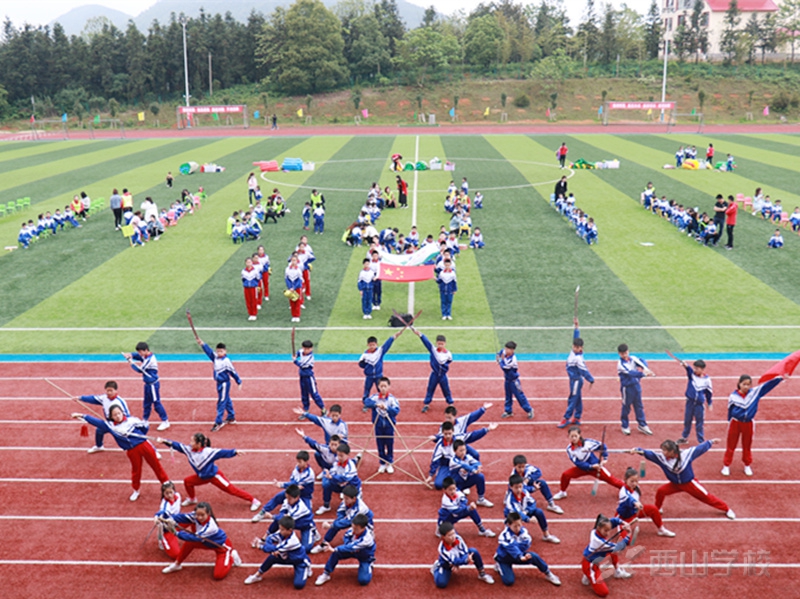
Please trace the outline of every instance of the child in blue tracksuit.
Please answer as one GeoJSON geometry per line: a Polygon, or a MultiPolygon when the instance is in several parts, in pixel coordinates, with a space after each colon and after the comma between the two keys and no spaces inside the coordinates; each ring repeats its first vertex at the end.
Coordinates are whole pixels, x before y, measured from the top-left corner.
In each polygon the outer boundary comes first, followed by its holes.
{"type": "Polygon", "coordinates": [[[214,352],[208,344],[197,338],[197,343],[212,362],[214,370],[214,378],[216,383],[218,396],[216,418],[210,432],[216,432],[226,424],[232,424],[236,422],[234,409],[230,395],[231,377],[235,380],[241,390],[242,381],[227,354],[225,343],[218,343],[214,352]],[[223,425],[223,416],[227,411],[227,418],[223,425]]]}
{"type": "MultiPolygon", "coordinates": [[[[400,331],[391,336],[380,346],[378,346],[378,339],[373,336],[368,337],[367,342],[367,348],[361,356],[358,363],[359,366],[364,372],[365,379],[362,399],[363,404],[372,393],[373,385],[378,391],[378,382],[383,376],[383,362],[394,342],[402,333],[406,329],[401,329],[400,331]]],[[[365,405],[363,411],[368,410],[365,405]]]]}
{"type": "MultiPolygon", "coordinates": [[[[457,409],[455,405],[448,405],[445,409],[445,421],[453,424],[453,435],[457,438],[465,438],[468,432],[468,427],[475,422],[480,419],[493,404],[491,402],[487,402],[480,408],[464,416],[457,417],[457,409]]],[[[480,461],[480,453],[468,444],[467,447],[467,454],[480,461]]],[[[436,437],[436,442],[441,438],[442,430],[440,425],[440,429],[436,437]]]]}
{"type": "Polygon", "coordinates": [[[290,475],[289,481],[283,482],[277,480],[273,480],[273,484],[277,487],[284,490],[279,492],[263,505],[261,509],[251,520],[253,522],[259,522],[266,518],[267,514],[271,512],[286,500],[286,489],[293,485],[297,486],[300,490],[300,497],[307,505],[310,508],[312,504],[315,482],[315,477],[314,472],[309,465],[309,453],[304,450],[300,450],[296,455],[297,464],[290,475]]]}
{"type": "Polygon", "coordinates": [[[340,531],[349,529],[352,525],[352,521],[358,514],[362,514],[366,516],[368,520],[368,526],[372,531],[373,527],[373,513],[360,496],[358,489],[349,484],[342,491],[343,499],[337,511],[336,517],[333,522],[324,522],[323,527],[327,529],[322,543],[314,547],[311,551],[312,554],[320,553],[331,543],[340,531]]]}
{"type": "Polygon", "coordinates": [[[423,344],[430,354],[430,364],[432,372],[429,377],[425,398],[423,404],[422,413],[426,413],[429,409],[436,387],[439,386],[445,399],[448,404],[454,403],[450,389],[447,375],[450,365],[453,360],[452,354],[446,349],[446,339],[444,335],[437,335],[435,349],[426,336],[418,331],[412,326],[412,331],[419,336],[423,344]]]}
{"type": "Polygon", "coordinates": [[[366,258],[363,261],[363,268],[359,272],[357,287],[361,297],[363,319],[372,319],[373,304],[374,286],[377,282],[376,278],[377,274],[371,266],[371,261],[366,258]]]}
{"type": "Polygon", "coordinates": [[[358,583],[364,587],[372,581],[372,565],[375,560],[374,556],[376,547],[375,540],[366,515],[358,514],[353,519],[351,529],[345,534],[343,544],[335,548],[328,545],[324,550],[331,553],[322,573],[315,582],[316,586],[321,586],[330,580],[332,574],[341,559],[356,559],[358,563],[358,583]]]}
{"type": "Polygon", "coordinates": [[[617,366],[617,371],[620,381],[620,386],[622,397],[621,420],[621,429],[624,435],[630,435],[629,418],[631,407],[633,407],[637,420],[639,432],[648,435],[653,435],[652,431],[647,424],[642,400],[640,380],[646,376],[654,376],[654,374],[641,359],[629,354],[629,347],[625,344],[618,345],[619,360],[617,366]]]}
{"type": "Polygon", "coordinates": [[[295,521],[289,516],[283,516],[278,523],[278,530],[262,539],[257,539],[253,542],[252,546],[265,552],[268,556],[256,572],[245,579],[245,584],[253,584],[261,581],[264,574],[275,564],[290,565],[294,568],[294,587],[299,590],[303,588],[311,574],[311,563],[307,555],[306,550],[294,533],[295,521]]]}
{"type": "Polygon", "coordinates": [[[543,511],[537,507],[536,501],[525,486],[523,477],[515,473],[509,479],[509,485],[504,502],[504,516],[507,517],[512,513],[518,513],[523,521],[527,523],[532,518],[536,519],[543,533],[543,541],[557,544],[561,543],[559,538],[549,533],[547,520],[543,511]]]}
{"type": "Polygon", "coordinates": [[[316,207],[313,211],[314,227],[314,234],[324,234],[325,214],[325,210],[321,205],[316,207]]]}
{"type": "Polygon", "coordinates": [[[453,298],[458,289],[457,284],[457,279],[456,274],[452,267],[452,262],[449,260],[444,260],[444,269],[437,275],[437,283],[439,287],[440,299],[440,307],[442,316],[442,320],[452,320],[452,308],[453,298]]]}
{"type": "MultiPolygon", "coordinates": [[[[110,409],[112,405],[119,405],[126,417],[130,417],[130,413],[126,402],[117,394],[118,388],[116,381],[108,381],[105,385],[105,394],[101,395],[85,395],[79,396],[75,399],[88,404],[98,405],[102,407],[106,421],[111,421],[110,414],[110,409]]],[[[95,445],[87,451],[90,455],[104,450],[104,439],[106,432],[102,427],[96,429],[95,438],[95,445]]]]}
{"type": "Polygon", "coordinates": [[[350,447],[346,444],[340,443],[337,449],[337,458],[332,467],[323,474],[322,482],[323,492],[323,505],[315,512],[320,515],[330,511],[330,503],[333,493],[341,493],[346,486],[351,485],[360,491],[361,489],[361,481],[359,477],[357,468],[360,458],[354,459],[349,459],[350,447]]]}
{"type": "Polygon", "coordinates": [[[380,464],[378,472],[392,474],[394,473],[393,463],[394,459],[393,449],[394,445],[394,436],[396,428],[396,418],[400,411],[399,401],[389,392],[390,386],[390,381],[388,377],[381,377],[378,384],[379,393],[371,396],[364,403],[365,407],[372,410],[372,420],[380,464]]]}
{"type": "Polygon", "coordinates": [[[454,441],[461,439],[468,445],[484,437],[488,432],[498,427],[494,422],[487,427],[456,436],[454,432],[454,424],[446,420],[441,426],[441,431],[436,437],[436,444],[432,453],[429,475],[427,482],[433,483],[436,489],[441,489],[443,482],[450,474],[450,461],[454,454],[454,441]]]}
{"type": "Polygon", "coordinates": [[[150,350],[147,342],[139,342],[136,346],[136,352],[123,354],[133,370],[141,374],[143,378],[144,388],[143,411],[142,419],[148,422],[153,407],[162,421],[156,430],[161,431],[168,429],[170,425],[166,411],[161,402],[157,358],[150,350]]]}
{"type": "Polygon", "coordinates": [[[526,456],[519,454],[513,457],[513,469],[511,475],[517,474],[522,477],[524,486],[527,491],[532,494],[536,491],[540,491],[547,502],[547,510],[559,514],[564,514],[563,509],[555,503],[552,493],[546,480],[542,477],[542,473],[540,469],[532,464],[528,464],[526,456]]]}
{"type": "Polygon", "coordinates": [[[480,536],[483,536],[491,538],[496,536],[494,532],[484,526],[477,510],[477,504],[474,502],[470,503],[463,492],[459,490],[455,480],[449,476],[444,479],[442,484],[443,494],[440,508],[438,512],[437,531],[438,536],[438,528],[442,523],[447,522],[454,524],[463,519],[469,517],[478,527],[480,536]]]}
{"type": "Polygon", "coordinates": [[[494,579],[485,571],[483,559],[478,550],[467,546],[463,539],[456,532],[453,524],[449,522],[443,522],[439,527],[438,531],[441,538],[438,550],[438,558],[431,569],[437,588],[447,588],[454,570],[472,564],[477,568],[479,580],[489,584],[494,584],[494,579]]]}
{"type": "Polygon", "coordinates": [[[704,431],[704,416],[706,404],[711,412],[713,391],[710,377],[705,374],[706,363],[702,360],[697,360],[690,366],[686,361],[680,361],[681,366],[685,369],[688,378],[687,387],[685,393],[686,400],[684,418],[684,428],[681,437],[677,440],[678,444],[687,444],[693,420],[695,421],[697,439],[699,443],[705,442],[704,431]]]}
{"type": "Polygon", "coordinates": [[[309,409],[310,405],[309,396],[313,399],[315,403],[320,409],[324,416],[326,412],[324,402],[318,390],[314,373],[314,365],[313,342],[309,340],[303,340],[301,348],[294,357],[293,361],[299,370],[299,375],[301,394],[302,407],[306,413],[309,409]]]}
{"type": "Polygon", "coordinates": [[[27,223],[23,222],[18,237],[18,241],[25,249],[29,248],[29,245],[32,238],[33,237],[28,228],[27,223]]]}
{"type": "Polygon", "coordinates": [[[776,229],[774,233],[770,238],[768,242],[768,248],[774,249],[778,249],[784,246],[784,242],[780,230],[776,229]]]}
{"type": "Polygon", "coordinates": [[[346,422],[341,419],[342,408],[339,404],[335,404],[330,407],[327,416],[317,416],[298,408],[294,408],[292,411],[300,417],[297,419],[306,419],[323,430],[325,439],[325,443],[329,443],[333,435],[337,435],[340,441],[347,443],[348,435],[348,426],[346,422]]]}
{"type": "Polygon", "coordinates": [[[310,221],[312,213],[312,207],[310,202],[306,202],[302,210],[303,226],[304,231],[309,229],[310,221]]]}
{"type": "Polygon", "coordinates": [[[512,396],[516,398],[521,407],[527,414],[527,419],[533,419],[534,415],[534,410],[527,399],[521,387],[519,376],[517,359],[515,355],[515,350],[517,346],[515,342],[510,341],[505,344],[505,348],[498,353],[496,359],[504,374],[504,383],[505,395],[504,412],[501,417],[506,418],[513,416],[513,405],[512,396]]]}
{"type": "Polygon", "coordinates": [[[500,573],[503,584],[507,586],[513,585],[515,581],[515,575],[513,571],[513,565],[521,565],[530,564],[539,569],[545,576],[548,581],[557,586],[561,586],[561,581],[549,568],[546,562],[537,554],[530,551],[532,540],[522,521],[520,514],[513,512],[505,517],[506,526],[498,540],[498,547],[494,556],[496,570],[500,573]]]}
{"type": "Polygon", "coordinates": [[[331,469],[335,463],[337,458],[337,453],[338,447],[342,439],[336,434],[332,435],[326,444],[320,443],[309,437],[307,437],[302,429],[297,428],[295,431],[306,443],[311,448],[315,450],[315,460],[322,470],[318,478],[322,478],[324,471],[331,469]]]}
{"type": "MultiPolygon", "coordinates": [[[[278,531],[280,517],[289,516],[294,520],[294,528],[299,531],[301,545],[308,552],[320,538],[314,519],[310,504],[303,500],[299,486],[291,483],[285,490],[285,497],[280,506],[278,517],[273,520],[268,529],[269,535],[278,531]]],[[[273,518],[268,510],[262,514],[264,519],[273,518]]]]}
{"type": "Polygon", "coordinates": [[[582,390],[584,378],[588,383],[590,389],[595,380],[586,366],[583,353],[584,342],[580,335],[578,319],[575,317],[572,347],[566,363],[566,369],[569,379],[569,395],[567,408],[562,420],[556,428],[564,428],[571,424],[580,425],[582,414],[582,390]]]}
{"type": "Polygon", "coordinates": [[[475,485],[478,493],[478,498],[476,505],[489,508],[493,507],[493,504],[485,498],[485,477],[482,471],[482,466],[480,462],[468,454],[466,444],[463,439],[458,439],[453,442],[453,455],[451,456],[449,465],[450,471],[450,477],[455,480],[459,490],[464,491],[475,485]]]}

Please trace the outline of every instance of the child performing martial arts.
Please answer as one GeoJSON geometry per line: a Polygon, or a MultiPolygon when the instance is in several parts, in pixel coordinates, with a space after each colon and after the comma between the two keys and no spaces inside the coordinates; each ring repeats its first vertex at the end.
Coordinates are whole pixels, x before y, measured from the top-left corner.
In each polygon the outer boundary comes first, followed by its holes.
{"type": "Polygon", "coordinates": [[[431,569],[437,588],[447,588],[453,573],[461,567],[474,565],[478,572],[478,579],[488,584],[494,584],[494,578],[485,571],[483,559],[477,549],[468,547],[462,538],[457,533],[452,523],[444,522],[439,527],[439,533],[441,540],[438,550],[438,558],[431,569]]]}
{"type": "Polygon", "coordinates": [[[504,516],[507,517],[512,513],[518,513],[524,522],[530,522],[531,518],[536,519],[543,534],[543,541],[559,545],[560,539],[549,532],[547,520],[543,511],[537,507],[536,501],[525,486],[523,481],[523,477],[515,473],[509,479],[509,485],[504,502],[504,516]]]}
{"type": "Polygon", "coordinates": [[[295,521],[289,516],[282,516],[278,522],[277,531],[263,538],[257,538],[253,540],[252,547],[267,553],[267,557],[256,572],[245,579],[245,584],[250,585],[261,581],[264,574],[275,564],[292,566],[294,571],[294,589],[303,589],[311,573],[311,563],[303,546],[300,541],[294,533],[295,521]]]}
{"type": "Polygon", "coordinates": [[[336,460],[331,468],[323,473],[322,483],[323,491],[323,505],[315,512],[318,516],[330,511],[330,503],[333,493],[341,493],[346,485],[352,485],[361,492],[361,481],[358,475],[358,459],[349,459],[350,447],[344,443],[340,443],[337,448],[336,453],[336,460]]]}
{"type": "Polygon", "coordinates": [[[565,429],[569,424],[579,425],[581,420],[583,408],[582,401],[582,391],[584,378],[588,384],[587,390],[591,389],[594,379],[586,366],[583,353],[584,341],[580,336],[579,323],[575,317],[572,347],[566,363],[566,369],[569,379],[569,393],[568,404],[562,420],[556,427],[565,429]]]}
{"type": "Polygon", "coordinates": [[[441,506],[438,512],[438,518],[436,534],[440,534],[438,528],[442,523],[447,522],[454,524],[467,517],[473,520],[478,528],[480,536],[483,536],[491,538],[496,536],[494,532],[483,525],[481,518],[477,510],[477,505],[475,502],[469,503],[464,493],[458,489],[455,480],[449,476],[444,479],[442,485],[444,493],[442,497],[441,506]]]}
{"type": "Polygon", "coordinates": [[[422,409],[422,413],[426,413],[429,409],[433,394],[437,386],[441,388],[443,396],[448,404],[454,404],[449,385],[449,381],[447,375],[450,365],[453,360],[452,355],[446,347],[446,339],[444,335],[437,335],[435,349],[426,336],[418,331],[412,326],[412,331],[419,336],[423,344],[430,354],[430,359],[431,373],[429,377],[427,390],[422,409]]]}
{"type": "Polygon", "coordinates": [[[314,365],[313,342],[309,340],[304,340],[301,345],[301,348],[293,358],[293,362],[298,368],[301,393],[301,401],[304,412],[308,412],[310,406],[310,402],[309,398],[312,398],[324,417],[326,412],[323,400],[318,390],[314,372],[314,365]]]}
{"type": "Polygon", "coordinates": [[[320,538],[314,519],[310,504],[301,498],[301,491],[298,485],[292,484],[286,488],[277,518],[273,518],[269,512],[259,512],[263,519],[273,519],[268,529],[268,533],[272,534],[278,531],[279,521],[282,517],[288,516],[293,519],[294,527],[299,533],[300,542],[308,552],[320,538]]]}
{"type": "Polygon", "coordinates": [[[519,454],[513,457],[513,469],[511,474],[517,474],[522,477],[525,488],[532,494],[536,491],[540,491],[547,502],[547,510],[559,514],[564,514],[563,509],[554,502],[553,495],[546,480],[543,478],[542,471],[537,467],[528,463],[525,455],[519,454]]]}
{"type": "Polygon", "coordinates": [[[697,359],[690,365],[684,361],[680,361],[681,366],[685,369],[688,379],[685,395],[686,399],[684,418],[684,428],[681,436],[677,441],[678,445],[687,443],[691,430],[692,424],[694,420],[698,443],[704,442],[704,418],[706,404],[710,412],[712,408],[713,391],[711,379],[705,372],[706,364],[703,360],[697,359]]]}
{"type": "Polygon", "coordinates": [[[522,521],[520,514],[511,512],[505,519],[506,526],[498,539],[498,547],[494,556],[495,568],[498,572],[504,585],[511,586],[515,583],[514,565],[531,565],[539,569],[545,576],[548,581],[557,586],[561,586],[561,581],[549,568],[546,562],[537,554],[530,551],[532,540],[522,521]]]}
{"type": "Polygon", "coordinates": [[[640,382],[642,377],[655,375],[642,360],[629,354],[629,347],[625,344],[620,344],[618,348],[619,360],[617,364],[617,371],[620,381],[620,388],[622,396],[621,421],[622,434],[630,435],[629,415],[632,406],[637,420],[639,432],[649,435],[654,434],[647,424],[642,399],[640,382]]]}
{"type": "Polygon", "coordinates": [[[330,580],[333,572],[341,559],[356,559],[358,563],[358,571],[357,578],[360,585],[364,586],[370,583],[372,579],[372,568],[376,546],[374,536],[367,518],[364,514],[358,514],[353,519],[351,529],[345,534],[342,545],[334,548],[327,544],[324,551],[331,553],[322,573],[315,581],[315,586],[321,586],[330,580]]]}
{"type": "Polygon", "coordinates": [[[515,342],[510,341],[505,344],[505,348],[498,353],[496,359],[504,374],[504,385],[505,395],[504,412],[501,417],[504,418],[509,418],[513,416],[513,406],[512,395],[516,398],[521,407],[527,414],[528,420],[533,419],[534,415],[534,411],[522,390],[518,370],[518,364],[515,352],[517,346],[515,342]]]}
{"type": "MultiPolygon", "coordinates": [[[[112,405],[117,405],[122,408],[123,412],[126,417],[131,416],[126,402],[118,395],[118,384],[114,381],[107,381],[104,387],[106,394],[98,395],[86,395],[78,396],[74,399],[86,403],[101,406],[106,420],[111,421],[109,410],[112,405]]],[[[86,452],[90,454],[100,452],[104,450],[104,438],[106,433],[102,428],[98,427],[95,434],[95,445],[86,452]]]]}
{"type": "Polygon", "coordinates": [[[181,507],[181,495],[176,491],[174,483],[167,481],[161,485],[161,492],[162,496],[158,511],[155,515],[155,524],[158,528],[158,543],[159,549],[163,550],[172,560],[176,560],[180,553],[180,546],[177,537],[166,528],[164,521],[171,518],[180,513],[181,507]]]}
{"type": "Polygon", "coordinates": [[[215,351],[198,337],[196,341],[206,355],[213,363],[214,374],[217,390],[217,404],[216,417],[211,432],[219,431],[225,424],[236,424],[235,413],[230,395],[231,377],[235,380],[241,391],[242,385],[242,380],[236,371],[227,353],[226,344],[218,343],[215,351]],[[223,423],[223,417],[227,411],[227,417],[223,423]]]}
{"type": "Polygon", "coordinates": [[[624,483],[612,475],[605,467],[608,456],[607,448],[604,443],[591,439],[584,439],[581,434],[581,427],[572,425],[569,429],[570,444],[566,450],[574,466],[562,473],[559,492],[553,496],[554,501],[567,497],[567,489],[572,479],[587,476],[594,476],[618,489],[622,487],[624,483]],[[602,459],[595,454],[600,454],[602,459]]]}
{"type": "Polygon", "coordinates": [[[139,342],[136,346],[136,352],[123,354],[133,370],[141,374],[143,378],[144,388],[143,411],[142,419],[147,423],[153,407],[162,421],[156,430],[161,431],[168,429],[170,425],[166,411],[161,402],[160,391],[160,384],[158,372],[158,363],[155,355],[150,350],[147,342],[139,342]]]}
{"type": "Polygon", "coordinates": [[[629,524],[633,522],[635,519],[649,517],[658,529],[657,536],[671,537],[675,537],[675,533],[669,530],[664,526],[660,511],[656,506],[649,504],[643,504],[641,500],[641,492],[638,485],[639,481],[639,471],[633,468],[627,468],[624,478],[625,483],[619,492],[619,498],[617,508],[617,515],[620,519],[629,524]]]}
{"type": "Polygon", "coordinates": [[[283,482],[277,480],[273,480],[273,484],[277,487],[284,490],[279,492],[263,505],[257,514],[252,518],[252,522],[258,522],[264,519],[267,515],[284,502],[286,498],[286,494],[285,490],[295,484],[300,490],[300,497],[310,508],[312,503],[315,484],[314,472],[308,464],[309,460],[309,455],[307,451],[302,450],[296,453],[297,464],[291,473],[289,481],[283,482]]]}
{"type": "Polygon", "coordinates": [[[630,533],[630,526],[625,522],[617,518],[608,518],[600,514],[597,518],[591,534],[589,543],[583,552],[583,557],[581,567],[583,572],[582,583],[587,586],[591,586],[596,595],[606,597],[609,593],[608,587],[600,570],[600,564],[609,554],[615,570],[614,577],[620,579],[629,578],[633,575],[619,565],[619,558],[617,554],[622,551],[629,545],[631,537],[626,533],[630,533]],[[621,535],[609,538],[612,528],[620,527],[621,535]]]}
{"type": "MultiPolygon", "coordinates": [[[[362,398],[362,402],[366,402],[367,399],[372,393],[373,386],[378,391],[378,383],[383,375],[383,365],[384,359],[395,341],[402,333],[405,329],[404,328],[388,338],[380,347],[378,344],[378,339],[373,336],[368,337],[367,342],[367,348],[361,356],[358,363],[359,367],[364,371],[365,380],[362,398]]],[[[363,411],[367,411],[366,405],[363,411]]]]}
{"type": "Polygon", "coordinates": [[[349,529],[355,516],[359,514],[365,515],[368,520],[368,528],[373,529],[373,513],[360,496],[358,489],[349,484],[343,489],[342,493],[343,499],[337,511],[335,520],[323,523],[323,527],[326,531],[323,542],[313,548],[310,553],[314,554],[322,552],[327,545],[329,545],[340,531],[349,529]]]}

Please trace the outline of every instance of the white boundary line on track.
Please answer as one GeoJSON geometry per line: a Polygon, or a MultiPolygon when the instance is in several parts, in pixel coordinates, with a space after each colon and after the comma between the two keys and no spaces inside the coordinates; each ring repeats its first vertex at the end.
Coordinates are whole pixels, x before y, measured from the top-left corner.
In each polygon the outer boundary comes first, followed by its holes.
{"type": "MultiPolygon", "coordinates": [[[[41,382],[46,378],[52,381],[80,381],[85,384],[86,380],[105,379],[110,375],[100,375],[96,377],[78,376],[40,376],[21,375],[0,377],[0,382],[7,381],[22,381],[28,384],[34,381],[41,382]]],[[[160,381],[192,382],[197,381],[203,382],[208,388],[212,388],[213,378],[206,376],[159,376],[160,381]]],[[[466,381],[475,382],[490,381],[496,383],[498,388],[503,379],[501,374],[497,376],[447,376],[450,381],[466,381]]],[[[266,381],[272,383],[287,381],[296,383],[299,378],[295,376],[248,376],[244,381],[266,381]]],[[[564,387],[567,388],[568,377],[564,376],[548,375],[544,376],[523,376],[521,379],[532,383],[537,382],[553,381],[565,383],[564,387]]],[[[335,381],[358,382],[363,384],[364,376],[316,376],[323,381],[335,381]]],[[[423,376],[391,376],[392,380],[405,381],[428,381],[428,375],[423,376]]],[[[685,381],[685,376],[664,375],[656,377],[650,381],[672,381],[676,380],[685,381]]],[[[141,381],[141,377],[133,376],[116,376],[115,381],[141,381]]],[[[618,377],[610,375],[597,375],[594,380],[609,381],[618,381],[618,377]]],[[[717,375],[714,379],[723,379],[738,380],[739,375],[717,375]]],[[[263,364],[271,364],[278,363],[286,366],[286,362],[267,362],[263,364]]],[[[404,362],[393,362],[392,366],[398,366],[404,362]]],[[[423,360],[408,363],[422,364],[423,360]]],[[[590,400],[595,397],[587,394],[586,397],[590,400]]],[[[117,361],[108,364],[120,365],[117,361]]],[[[206,365],[206,361],[196,363],[206,365]]],[[[676,391],[675,397],[679,396],[680,392],[676,391]]],[[[649,395],[644,400],[653,399],[649,395]]],[[[428,364],[428,357],[423,362],[428,364]]],[[[102,363],[87,363],[85,365],[102,363]]],[[[768,396],[764,399],[769,399],[773,396],[768,396]]],[[[612,396],[598,396],[603,398],[612,396]]],[[[614,396],[619,400],[620,396],[614,396]]]]}
{"type": "MultiPolygon", "coordinates": [[[[644,330],[800,330],[800,325],[776,325],[772,324],[754,325],[709,325],[700,324],[694,325],[606,325],[584,326],[580,329],[589,331],[644,330]]],[[[191,332],[188,327],[169,327],[154,325],[147,327],[0,327],[0,334],[4,332],[133,332],[170,331],[191,332]]],[[[451,325],[446,328],[450,330],[480,331],[491,330],[556,331],[572,331],[573,327],[557,326],[515,325],[469,326],[451,325]]],[[[214,332],[227,331],[260,333],[267,332],[290,332],[292,327],[202,327],[197,327],[198,332],[214,332]]],[[[309,331],[355,331],[364,332],[369,330],[362,326],[326,326],[322,327],[305,326],[296,328],[309,331]]],[[[420,330],[440,329],[440,325],[418,326],[420,330]]]]}
{"type": "MultiPolygon", "coordinates": [[[[289,402],[298,402],[298,397],[233,397],[235,403],[262,402],[274,403],[289,402]]],[[[0,397],[0,401],[26,402],[33,401],[70,401],[64,396],[48,397],[29,396],[31,397],[0,397]]],[[[205,397],[161,397],[170,403],[186,403],[197,402],[204,403],[211,402],[216,403],[216,398],[209,395],[205,397]]],[[[459,399],[459,404],[472,403],[502,403],[503,398],[497,397],[472,397],[459,399]]],[[[771,402],[793,402],[800,401],[800,397],[790,397],[768,396],[761,399],[760,403],[771,402]]],[[[362,403],[361,397],[327,397],[328,403],[362,403]]],[[[674,402],[684,404],[685,398],[681,397],[664,397],[648,396],[644,401],[674,402]]],[[[528,400],[538,402],[566,402],[565,397],[535,397],[528,400]]],[[[620,397],[601,397],[593,396],[589,399],[592,403],[599,402],[620,402],[620,397]]],[[[423,400],[416,398],[406,398],[404,402],[418,402],[423,400]]],[[[582,424],[594,424],[595,421],[583,419],[582,424]]],[[[369,424],[362,422],[348,422],[348,425],[357,424],[369,424]]],[[[125,401],[138,401],[138,398],[134,397],[125,401]]],[[[758,422],[771,422],[759,420],[758,422]]],[[[523,424],[512,422],[510,424],[523,424]]],[[[538,424],[535,420],[532,424],[538,424]]],[[[395,376],[391,379],[397,380],[395,376]]],[[[246,424],[246,421],[240,421],[246,424]]]]}
{"type": "MultiPolygon", "coordinates": [[[[254,426],[281,426],[294,427],[305,426],[312,423],[306,420],[278,421],[238,421],[233,426],[245,425],[254,426]]],[[[74,420],[0,420],[0,424],[33,424],[60,425],[74,423],[74,420]]],[[[499,423],[505,426],[509,425],[522,426],[550,426],[554,427],[561,421],[530,421],[524,420],[515,422],[503,421],[499,423]]],[[[206,426],[211,419],[203,420],[194,420],[190,421],[170,420],[170,424],[206,426]]],[[[581,426],[618,425],[620,420],[608,421],[583,420],[581,426]]],[[[758,425],[775,424],[800,424],[799,420],[757,420],[758,425]]],[[[654,420],[650,419],[648,424],[657,425],[683,425],[683,420],[654,420]]],[[[433,428],[438,422],[406,422],[397,422],[397,426],[425,426],[433,428]]],[[[356,421],[350,421],[347,426],[372,426],[372,422],[356,421]]],[[[706,425],[727,425],[727,420],[705,420],[706,425]]],[[[644,439],[644,436],[637,436],[633,439],[644,439]]],[[[492,419],[487,417],[486,424],[490,423],[492,419]]],[[[208,401],[217,401],[209,399],[208,401]]]]}

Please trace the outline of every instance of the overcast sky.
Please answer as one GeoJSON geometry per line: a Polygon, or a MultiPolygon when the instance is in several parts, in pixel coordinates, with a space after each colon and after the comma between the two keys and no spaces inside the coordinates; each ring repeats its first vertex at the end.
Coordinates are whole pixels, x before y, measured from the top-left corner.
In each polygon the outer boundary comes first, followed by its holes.
{"type": "MultiPolygon", "coordinates": [[[[3,2],[7,5],[0,9],[3,18],[8,16],[17,27],[24,22],[34,24],[47,24],[75,7],[90,4],[101,5],[121,11],[132,16],[137,15],[154,4],[155,0],[31,0],[27,2],[3,2]]],[[[409,0],[421,6],[428,6],[433,3],[439,12],[449,14],[459,8],[473,9],[481,0],[409,0]]],[[[566,0],[570,21],[574,25],[580,21],[585,4],[585,0],[566,0]]],[[[645,13],[649,8],[650,0],[627,0],[626,4],[641,13],[645,13]]],[[[612,0],[612,4],[618,7],[623,3],[619,0],[612,0]]],[[[599,8],[606,3],[602,0],[597,0],[596,4],[599,8]]],[[[202,0],[186,0],[197,3],[199,8],[202,4],[202,0]]]]}

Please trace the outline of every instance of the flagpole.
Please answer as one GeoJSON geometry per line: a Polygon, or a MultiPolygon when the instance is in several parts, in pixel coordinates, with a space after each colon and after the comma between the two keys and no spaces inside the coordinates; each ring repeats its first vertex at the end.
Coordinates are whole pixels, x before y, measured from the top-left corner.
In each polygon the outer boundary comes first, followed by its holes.
{"type": "MultiPolygon", "coordinates": [[[[416,226],[417,222],[417,198],[418,176],[418,172],[415,168],[414,172],[414,176],[412,198],[412,226],[416,226]]],[[[415,282],[408,283],[408,293],[407,314],[415,314],[415,282]]],[[[415,144],[415,157],[414,162],[415,166],[419,159],[419,137],[417,134],[415,144]]]]}

